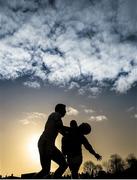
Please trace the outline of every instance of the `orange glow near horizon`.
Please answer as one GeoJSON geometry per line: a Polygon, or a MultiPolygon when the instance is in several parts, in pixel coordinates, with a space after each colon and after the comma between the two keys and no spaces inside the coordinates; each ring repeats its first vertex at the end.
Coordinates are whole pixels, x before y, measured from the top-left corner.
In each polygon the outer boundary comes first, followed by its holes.
{"type": "MultiPolygon", "coordinates": [[[[2,167],[0,173],[2,176],[14,174],[15,176],[19,176],[22,174],[26,173],[37,172],[41,170],[40,160],[39,158],[38,145],[37,147],[38,140],[43,130],[44,124],[45,126],[45,121],[39,122],[41,121],[37,121],[41,124],[37,124],[35,125],[34,123],[26,125],[22,125],[19,121],[11,121],[6,124],[5,129],[3,128],[1,132],[1,139],[3,136],[2,143],[1,157],[2,167]]],[[[88,136],[87,137],[90,143],[92,144],[96,151],[100,153],[103,157],[103,158],[101,162],[96,161],[96,160],[84,147],[83,150],[83,162],[92,160],[95,164],[99,164],[109,159],[110,155],[116,153],[120,154],[124,159],[129,153],[127,152],[132,152],[133,148],[130,151],[129,147],[123,151],[122,147],[124,147],[118,143],[122,142],[120,141],[115,137],[117,137],[118,133],[116,134],[115,132],[111,132],[111,141],[109,141],[109,136],[110,132],[104,131],[100,131],[101,125],[99,126],[93,124],[93,132],[88,136]]],[[[59,135],[56,140],[56,145],[60,150],[61,146],[61,135],[59,135]]],[[[52,162],[51,169],[52,172],[54,172],[58,166],[57,165],[56,163],[52,162]]],[[[65,123],[69,122],[69,120],[64,120],[64,124],[66,125],[65,123]]],[[[79,117],[79,121],[83,118],[79,117]]],[[[82,171],[82,164],[80,170],[82,171]]],[[[122,135],[119,137],[122,138],[122,135]]]]}
{"type": "Polygon", "coordinates": [[[26,143],[28,155],[29,157],[33,162],[34,163],[36,164],[39,160],[39,155],[38,151],[37,144],[39,138],[39,134],[33,134],[27,141],[27,143],[26,143]]]}

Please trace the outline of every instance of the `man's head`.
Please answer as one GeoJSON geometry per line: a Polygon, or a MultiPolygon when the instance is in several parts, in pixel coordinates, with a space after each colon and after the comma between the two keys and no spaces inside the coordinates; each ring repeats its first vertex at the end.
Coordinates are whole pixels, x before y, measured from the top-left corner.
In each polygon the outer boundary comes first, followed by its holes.
{"type": "Polygon", "coordinates": [[[91,131],[91,126],[87,123],[83,123],[79,125],[79,129],[82,134],[86,135],[90,133],[91,131]]]}
{"type": "Polygon", "coordinates": [[[64,117],[66,113],[66,105],[62,104],[57,104],[55,107],[55,112],[57,112],[61,114],[61,117],[64,117]]]}
{"type": "Polygon", "coordinates": [[[71,120],[70,123],[70,127],[74,128],[77,127],[78,127],[76,120],[71,120]]]}

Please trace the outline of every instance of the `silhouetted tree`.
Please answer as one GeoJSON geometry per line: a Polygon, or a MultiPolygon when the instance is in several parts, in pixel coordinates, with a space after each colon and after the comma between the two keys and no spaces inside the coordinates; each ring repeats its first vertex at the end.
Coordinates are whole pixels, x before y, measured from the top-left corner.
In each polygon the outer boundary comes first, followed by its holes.
{"type": "Polygon", "coordinates": [[[126,159],[126,163],[127,161],[128,168],[136,168],[137,170],[137,159],[134,154],[129,154],[127,158],[126,159]]]}
{"type": "Polygon", "coordinates": [[[112,173],[119,173],[123,171],[124,169],[125,164],[124,161],[120,156],[121,155],[115,154],[114,154],[110,156],[110,159],[108,163],[108,169],[109,167],[108,171],[112,173]]]}
{"type": "Polygon", "coordinates": [[[126,175],[128,178],[137,178],[137,159],[134,154],[129,154],[127,158],[126,159],[127,164],[126,175]]]}
{"type": "Polygon", "coordinates": [[[98,164],[96,165],[95,166],[93,170],[94,172],[94,176],[98,176],[99,172],[103,170],[102,166],[98,164]]]}
{"type": "Polygon", "coordinates": [[[95,164],[91,161],[86,161],[83,166],[83,171],[84,173],[88,173],[89,175],[93,174],[93,171],[95,167],[95,164]]]}

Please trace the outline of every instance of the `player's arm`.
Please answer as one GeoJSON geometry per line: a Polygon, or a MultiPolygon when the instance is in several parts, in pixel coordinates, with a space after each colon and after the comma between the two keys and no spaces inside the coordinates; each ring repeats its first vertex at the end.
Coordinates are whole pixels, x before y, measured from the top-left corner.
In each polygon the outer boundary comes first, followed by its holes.
{"type": "Polygon", "coordinates": [[[82,143],[87,150],[96,157],[97,160],[101,160],[103,158],[98,154],[96,153],[91,144],[90,144],[85,136],[82,136],[82,143]]]}
{"type": "Polygon", "coordinates": [[[68,134],[70,127],[64,126],[61,119],[57,122],[57,125],[59,133],[63,135],[64,137],[67,133],[68,134]]]}

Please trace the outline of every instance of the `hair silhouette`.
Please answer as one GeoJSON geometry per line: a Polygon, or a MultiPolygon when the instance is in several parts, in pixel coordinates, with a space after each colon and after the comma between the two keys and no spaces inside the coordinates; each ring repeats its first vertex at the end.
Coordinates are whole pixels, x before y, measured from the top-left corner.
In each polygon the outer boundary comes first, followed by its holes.
{"type": "Polygon", "coordinates": [[[82,123],[79,127],[80,132],[84,135],[86,135],[90,133],[91,131],[91,126],[87,123],[82,123]]]}
{"type": "Polygon", "coordinates": [[[75,128],[78,127],[76,120],[71,120],[70,125],[71,128],[75,128]]]}

